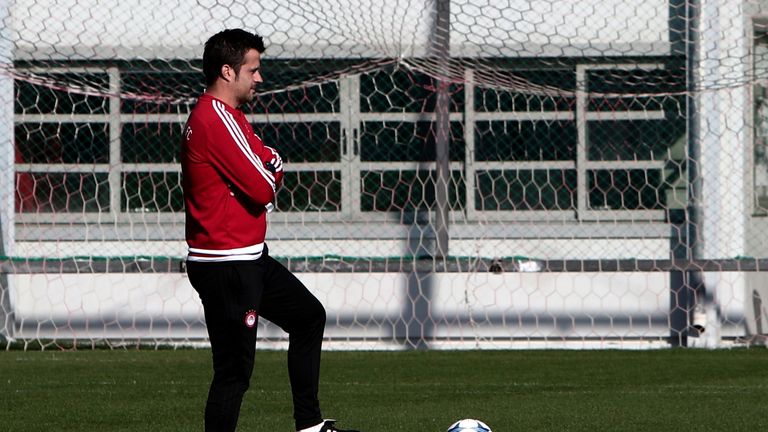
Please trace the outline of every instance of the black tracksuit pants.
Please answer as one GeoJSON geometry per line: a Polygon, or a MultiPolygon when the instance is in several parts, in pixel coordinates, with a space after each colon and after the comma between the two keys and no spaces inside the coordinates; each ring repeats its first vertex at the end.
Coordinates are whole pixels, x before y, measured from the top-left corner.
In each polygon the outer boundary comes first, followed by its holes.
{"type": "Polygon", "coordinates": [[[262,257],[255,261],[209,262],[187,262],[187,272],[191,283],[201,298],[212,351],[214,372],[205,409],[205,432],[235,431],[243,396],[248,387],[254,365],[256,334],[256,316],[260,316],[279,326],[289,334],[288,369],[293,399],[295,421],[297,430],[320,423],[322,419],[318,398],[321,347],[326,317],[324,307],[293,274],[277,261],[269,256],[266,247],[262,257]]]}

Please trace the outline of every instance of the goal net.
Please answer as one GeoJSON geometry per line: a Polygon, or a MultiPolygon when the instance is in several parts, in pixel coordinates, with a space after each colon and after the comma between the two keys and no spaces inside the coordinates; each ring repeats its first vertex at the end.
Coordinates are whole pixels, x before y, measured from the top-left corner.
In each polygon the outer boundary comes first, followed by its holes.
{"type": "MultiPolygon", "coordinates": [[[[721,346],[765,341],[768,280],[768,2],[760,0],[407,0],[395,2],[336,0],[196,1],[0,0],[0,255],[0,342],[28,346],[206,343],[202,306],[184,273],[184,214],[178,153],[182,126],[204,86],[200,62],[204,40],[221,29],[239,27],[264,35],[267,47],[262,64],[265,81],[255,102],[241,107],[262,139],[285,155],[286,175],[267,229],[270,251],[304,281],[328,309],[327,347],[341,349],[721,346]]],[[[260,347],[284,346],[287,335],[264,320],[260,323],[260,347]]]]}

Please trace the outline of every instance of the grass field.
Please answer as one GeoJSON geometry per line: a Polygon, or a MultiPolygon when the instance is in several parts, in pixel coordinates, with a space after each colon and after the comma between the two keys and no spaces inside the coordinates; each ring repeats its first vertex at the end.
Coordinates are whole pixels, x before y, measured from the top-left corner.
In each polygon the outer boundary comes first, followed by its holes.
{"type": "MultiPolygon", "coordinates": [[[[342,420],[340,426],[354,426],[365,432],[443,431],[455,420],[468,417],[483,419],[496,431],[768,431],[768,349],[755,348],[747,350],[573,351],[324,352],[321,398],[325,415],[342,420]]],[[[0,431],[16,432],[27,431],[202,431],[201,415],[210,375],[209,350],[185,350],[0,351],[0,431]]],[[[252,386],[244,401],[239,431],[293,431],[284,352],[258,351],[252,386]]]]}

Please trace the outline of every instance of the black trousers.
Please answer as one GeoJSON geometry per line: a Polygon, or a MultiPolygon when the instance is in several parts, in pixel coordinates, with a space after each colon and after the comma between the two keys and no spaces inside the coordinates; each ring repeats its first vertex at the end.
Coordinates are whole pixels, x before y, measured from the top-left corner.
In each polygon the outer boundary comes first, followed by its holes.
{"type": "Polygon", "coordinates": [[[205,409],[205,432],[235,431],[244,393],[248,389],[254,365],[255,347],[257,331],[256,317],[261,316],[282,328],[289,335],[288,368],[294,407],[294,417],[297,430],[320,423],[322,419],[318,398],[318,394],[321,348],[326,316],[323,306],[293,274],[276,260],[268,256],[265,248],[264,255],[255,261],[209,262],[187,262],[187,272],[191,283],[201,298],[211,346],[214,372],[205,409]]]}

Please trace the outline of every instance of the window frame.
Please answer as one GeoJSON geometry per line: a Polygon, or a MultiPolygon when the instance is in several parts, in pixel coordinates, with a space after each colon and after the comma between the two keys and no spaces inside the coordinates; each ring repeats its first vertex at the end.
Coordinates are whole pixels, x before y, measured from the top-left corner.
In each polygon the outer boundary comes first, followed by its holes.
{"type": "MultiPolygon", "coordinates": [[[[666,210],[603,210],[589,208],[588,177],[593,170],[661,170],[663,176],[666,160],[597,161],[588,159],[588,129],[593,122],[601,121],[665,119],[664,110],[602,112],[588,111],[589,93],[587,76],[591,71],[612,70],[652,70],[665,68],[664,61],[620,62],[578,63],[573,66],[576,104],[574,110],[530,111],[479,111],[475,109],[475,71],[467,68],[464,73],[464,100],[460,112],[449,113],[449,121],[463,123],[465,144],[464,160],[450,162],[449,170],[463,172],[464,179],[464,208],[449,215],[454,224],[474,225],[480,222],[557,221],[577,224],[584,221],[655,222],[666,220],[666,210]],[[578,137],[575,160],[543,161],[475,161],[475,125],[481,121],[505,121],[532,122],[553,120],[575,122],[578,137]],[[576,208],[555,210],[480,210],[476,208],[478,174],[494,170],[574,170],[577,176],[576,208]]],[[[71,67],[21,67],[25,72],[50,74],[61,73],[105,73],[109,77],[108,112],[92,114],[14,114],[14,123],[79,122],[107,124],[109,133],[109,159],[103,163],[75,164],[43,164],[15,163],[15,173],[107,173],[110,199],[109,211],[61,213],[16,213],[16,226],[22,237],[36,238],[33,233],[35,224],[55,225],[64,230],[61,237],[84,240],[89,235],[82,228],[82,224],[96,224],[106,233],[110,226],[144,224],[149,227],[132,237],[138,239],[163,238],[168,235],[183,238],[184,212],[123,211],[123,177],[132,173],[181,173],[177,162],[149,163],[122,162],[120,131],[123,125],[134,123],[171,123],[183,126],[189,112],[136,114],[121,113],[121,66],[92,67],[75,65],[71,67]],[[164,233],[152,233],[151,223],[176,228],[164,233]]],[[[339,108],[323,112],[271,114],[256,113],[246,114],[251,123],[338,123],[341,132],[338,162],[291,162],[288,169],[297,172],[332,171],[341,179],[341,211],[275,212],[269,215],[274,224],[302,223],[309,218],[328,225],[333,235],[344,235],[346,223],[369,222],[373,228],[376,222],[400,223],[404,216],[395,212],[361,211],[361,180],[363,172],[382,170],[436,170],[436,163],[419,161],[392,162],[361,161],[360,134],[366,122],[402,122],[434,121],[435,113],[385,112],[361,112],[361,75],[345,74],[335,81],[339,94],[339,108]]],[[[124,232],[115,227],[113,234],[105,234],[106,238],[124,239],[124,232]]]]}

